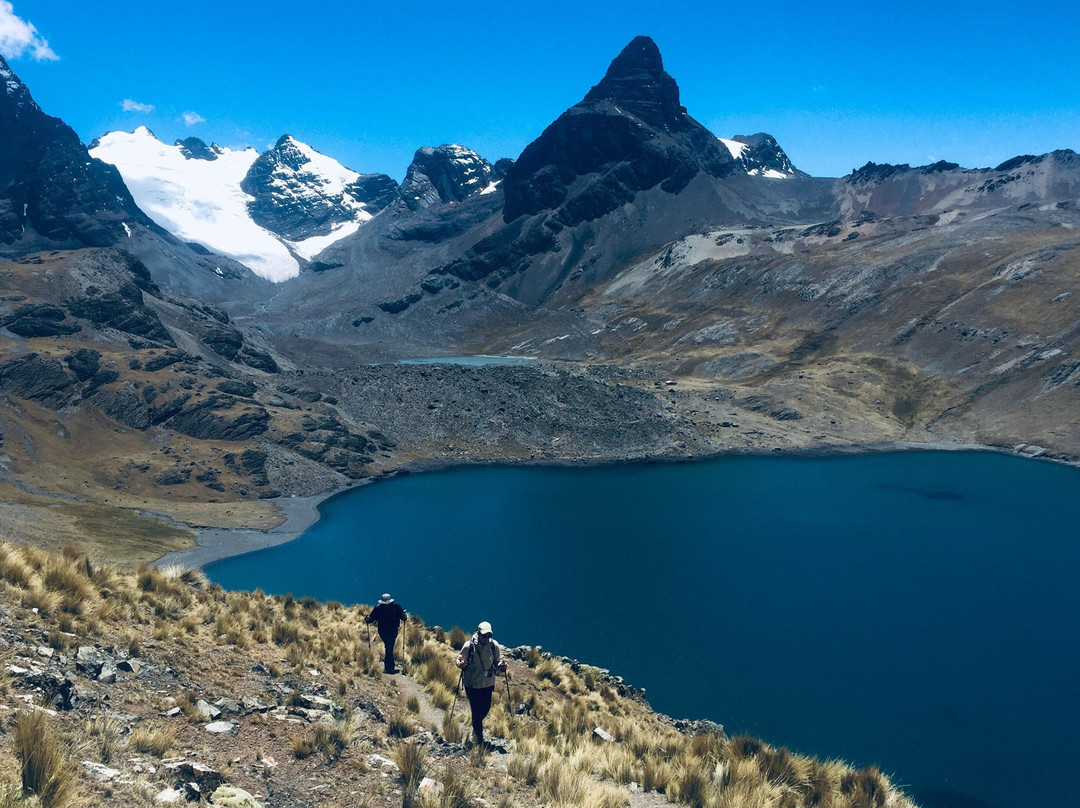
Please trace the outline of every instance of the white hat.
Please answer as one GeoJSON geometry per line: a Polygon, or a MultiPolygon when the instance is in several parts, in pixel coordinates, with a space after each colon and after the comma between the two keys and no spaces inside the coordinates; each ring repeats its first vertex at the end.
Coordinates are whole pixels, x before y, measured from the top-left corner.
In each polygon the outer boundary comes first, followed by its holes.
{"type": "Polygon", "coordinates": [[[477,630],[478,634],[492,635],[492,628],[490,623],[486,621],[483,621],[478,624],[477,630]]]}
{"type": "Polygon", "coordinates": [[[390,594],[384,593],[381,597],[379,603],[385,604],[392,603],[393,599],[390,594]]]}

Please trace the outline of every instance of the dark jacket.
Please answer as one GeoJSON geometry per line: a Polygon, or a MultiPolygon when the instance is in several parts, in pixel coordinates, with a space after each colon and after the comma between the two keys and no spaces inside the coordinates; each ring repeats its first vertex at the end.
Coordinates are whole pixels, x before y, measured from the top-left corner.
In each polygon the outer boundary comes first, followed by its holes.
{"type": "Polygon", "coordinates": [[[380,636],[397,635],[400,622],[407,620],[408,614],[395,600],[388,603],[378,603],[364,620],[368,623],[377,625],[380,636]]]}

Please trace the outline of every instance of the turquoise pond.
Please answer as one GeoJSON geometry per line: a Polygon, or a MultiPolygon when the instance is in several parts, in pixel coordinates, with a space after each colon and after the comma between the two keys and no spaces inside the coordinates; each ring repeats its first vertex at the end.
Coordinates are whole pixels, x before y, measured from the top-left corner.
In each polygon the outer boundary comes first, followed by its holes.
{"type": "Polygon", "coordinates": [[[1069,804],[1080,747],[1079,532],[1080,472],[1073,468],[987,452],[912,452],[823,458],[733,457],[697,463],[570,468],[476,467],[406,476],[349,491],[322,504],[322,519],[296,542],[217,562],[206,572],[225,587],[372,604],[384,590],[430,624],[471,628],[481,619],[493,622],[496,638],[509,645],[532,644],[606,668],[645,690],[652,707],[677,717],[714,719],[732,734],[748,732],[797,751],[880,766],[927,808],[1021,807],[1069,804]]]}

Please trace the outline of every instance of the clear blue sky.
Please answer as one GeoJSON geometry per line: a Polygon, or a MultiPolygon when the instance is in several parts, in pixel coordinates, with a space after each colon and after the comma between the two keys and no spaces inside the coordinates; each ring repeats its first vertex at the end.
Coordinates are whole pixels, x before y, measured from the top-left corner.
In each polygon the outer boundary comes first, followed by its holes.
{"type": "Polygon", "coordinates": [[[281,0],[186,0],[174,3],[142,0],[0,0],[0,48],[20,75],[44,110],[69,122],[86,142],[107,131],[147,125],[164,141],[193,135],[231,147],[265,148],[286,132],[361,172],[383,172],[401,180],[415,148],[449,142],[467,145],[489,159],[514,156],[601,78],[610,60],[638,33],[654,38],[691,114],[721,137],[765,131],[775,136],[797,166],[817,176],[840,176],[868,161],[919,164],[945,159],[971,167],[992,166],[1018,154],[1080,147],[1080,4],[1073,2],[874,2],[705,3],[686,0],[541,2],[281,0]],[[123,108],[125,100],[153,111],[123,108]]]}

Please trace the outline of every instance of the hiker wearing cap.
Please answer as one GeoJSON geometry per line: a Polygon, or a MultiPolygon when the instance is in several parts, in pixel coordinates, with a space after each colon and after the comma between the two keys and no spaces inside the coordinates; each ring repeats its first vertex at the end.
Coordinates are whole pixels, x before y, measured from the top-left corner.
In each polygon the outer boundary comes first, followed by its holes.
{"type": "Polygon", "coordinates": [[[506,663],[501,660],[501,647],[492,637],[492,627],[486,620],[478,624],[476,633],[463,645],[456,664],[462,671],[462,679],[470,705],[472,718],[473,739],[476,744],[483,744],[483,722],[491,707],[497,672],[506,672],[506,663]]]}
{"type": "Polygon", "coordinates": [[[407,612],[388,594],[383,594],[378,603],[365,618],[365,622],[369,624],[376,623],[378,633],[384,644],[384,669],[386,673],[393,674],[398,672],[395,666],[394,653],[394,648],[398,634],[400,623],[406,621],[408,617],[407,612]]]}

